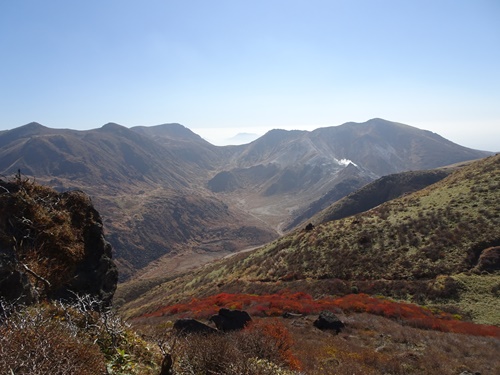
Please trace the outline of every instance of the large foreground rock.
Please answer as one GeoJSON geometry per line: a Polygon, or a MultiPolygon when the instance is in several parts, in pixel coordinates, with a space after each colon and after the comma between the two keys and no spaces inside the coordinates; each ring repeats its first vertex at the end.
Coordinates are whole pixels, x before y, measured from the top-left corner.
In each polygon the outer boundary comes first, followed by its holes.
{"type": "Polygon", "coordinates": [[[76,295],[89,295],[109,306],[116,288],[118,277],[117,269],[112,259],[110,244],[105,240],[101,218],[87,195],[82,192],[76,191],[60,193],[19,177],[13,182],[0,181],[0,298],[11,302],[28,304],[42,298],[71,300],[76,295]]]}

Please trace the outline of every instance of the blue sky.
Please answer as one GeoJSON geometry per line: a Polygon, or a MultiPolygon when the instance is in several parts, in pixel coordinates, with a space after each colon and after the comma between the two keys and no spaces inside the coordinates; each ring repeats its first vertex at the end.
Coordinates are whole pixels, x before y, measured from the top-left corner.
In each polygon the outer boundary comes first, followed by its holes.
{"type": "Polygon", "coordinates": [[[110,121],[129,126],[179,122],[210,140],[245,132],[261,133],[270,128],[305,129],[338,125],[350,121],[361,122],[378,117],[434,131],[458,143],[471,147],[500,151],[500,0],[227,0],[162,0],[93,0],[79,1],[57,0],[1,0],[0,5],[0,129],[11,129],[34,120],[52,128],[95,129],[110,121]]]}

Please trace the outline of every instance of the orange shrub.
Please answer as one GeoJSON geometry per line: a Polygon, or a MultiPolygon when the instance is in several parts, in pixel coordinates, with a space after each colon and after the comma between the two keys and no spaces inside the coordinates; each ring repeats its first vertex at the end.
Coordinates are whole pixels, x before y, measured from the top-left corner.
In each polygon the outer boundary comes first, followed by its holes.
{"type": "Polygon", "coordinates": [[[292,351],[294,341],[285,325],[280,321],[276,319],[268,319],[253,321],[243,332],[243,336],[246,343],[246,349],[250,354],[254,355],[258,358],[270,360],[275,363],[282,364],[294,370],[300,370],[301,366],[300,362],[292,351]]]}
{"type": "Polygon", "coordinates": [[[314,314],[324,310],[333,310],[340,309],[346,312],[364,312],[402,321],[417,328],[438,330],[446,332],[462,333],[483,336],[500,337],[500,327],[480,325],[456,320],[452,314],[439,311],[432,311],[414,304],[402,303],[383,298],[372,297],[362,293],[348,295],[338,298],[326,298],[315,300],[309,295],[304,293],[294,293],[286,290],[275,294],[258,296],[258,295],[222,293],[202,299],[192,299],[191,302],[163,307],[152,313],[143,315],[143,317],[170,315],[194,316],[198,318],[207,318],[217,312],[219,308],[223,307],[231,309],[245,309],[253,316],[279,316],[286,312],[291,312],[305,314],[314,314]]]}

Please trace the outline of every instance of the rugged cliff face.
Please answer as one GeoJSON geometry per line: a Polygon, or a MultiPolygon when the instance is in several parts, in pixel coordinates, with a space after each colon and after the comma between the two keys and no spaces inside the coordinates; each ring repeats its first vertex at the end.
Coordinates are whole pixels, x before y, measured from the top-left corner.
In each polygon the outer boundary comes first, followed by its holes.
{"type": "Polygon", "coordinates": [[[89,197],[84,193],[77,191],[60,193],[19,177],[12,182],[0,181],[0,298],[29,304],[43,298],[54,299],[71,299],[76,294],[80,295],[87,294],[97,298],[106,304],[110,303],[116,288],[118,275],[116,266],[111,258],[111,246],[104,238],[102,222],[99,213],[95,210],[89,197]]]}

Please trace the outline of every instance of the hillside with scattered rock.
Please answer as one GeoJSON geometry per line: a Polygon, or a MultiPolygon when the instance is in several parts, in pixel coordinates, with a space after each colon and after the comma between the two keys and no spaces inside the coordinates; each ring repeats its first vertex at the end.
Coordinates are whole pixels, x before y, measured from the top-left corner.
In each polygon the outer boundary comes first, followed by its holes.
{"type": "Polygon", "coordinates": [[[151,307],[194,296],[200,297],[222,292],[264,293],[287,289],[310,293],[315,296],[326,294],[345,294],[352,291],[384,295],[420,303],[439,303],[454,306],[478,321],[499,324],[498,315],[493,312],[500,307],[495,291],[499,284],[497,248],[500,244],[500,154],[467,165],[434,184],[415,192],[387,202],[365,212],[343,219],[326,222],[308,231],[299,229],[259,249],[210,264],[198,270],[166,282],[124,305],[124,311],[147,311],[151,307]],[[470,298],[478,298],[480,294],[485,303],[471,303],[470,298]],[[476,297],[472,297],[470,290],[475,290],[476,297]],[[479,288],[479,281],[484,288],[479,288]]]}

